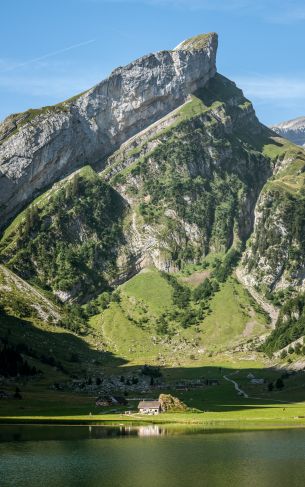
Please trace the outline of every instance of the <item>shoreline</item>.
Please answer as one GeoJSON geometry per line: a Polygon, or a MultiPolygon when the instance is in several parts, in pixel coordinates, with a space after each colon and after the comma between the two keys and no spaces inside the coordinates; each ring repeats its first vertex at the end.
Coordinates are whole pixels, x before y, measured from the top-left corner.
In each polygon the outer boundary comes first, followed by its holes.
{"type": "Polygon", "coordinates": [[[305,428],[305,418],[285,419],[266,419],[254,420],[252,419],[239,421],[228,419],[199,421],[201,420],[185,420],[179,421],[168,418],[157,420],[141,418],[133,418],[127,419],[123,417],[110,418],[108,419],[104,417],[100,418],[46,417],[15,417],[0,417],[0,426],[36,426],[64,426],[68,427],[81,426],[114,427],[125,427],[138,428],[148,426],[159,426],[168,429],[196,429],[204,431],[222,430],[233,431],[249,431],[287,429],[301,429],[305,428]]]}

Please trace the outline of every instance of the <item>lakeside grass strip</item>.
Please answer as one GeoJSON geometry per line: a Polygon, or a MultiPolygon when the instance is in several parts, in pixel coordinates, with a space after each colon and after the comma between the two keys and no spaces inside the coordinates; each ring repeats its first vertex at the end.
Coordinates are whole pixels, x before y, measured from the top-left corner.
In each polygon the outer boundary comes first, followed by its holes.
{"type": "Polygon", "coordinates": [[[167,416],[165,419],[159,418],[127,417],[124,415],[112,415],[107,417],[100,415],[92,416],[76,416],[72,417],[46,416],[25,416],[21,417],[15,416],[6,416],[0,417],[0,427],[6,425],[48,425],[77,426],[128,426],[137,427],[147,425],[159,425],[168,428],[176,428],[195,427],[201,430],[217,430],[222,429],[227,431],[272,430],[276,429],[305,428],[305,418],[299,417],[281,418],[252,418],[239,420],[233,419],[208,419],[189,417],[191,418],[183,417],[179,418],[175,415],[172,419],[167,416]]]}

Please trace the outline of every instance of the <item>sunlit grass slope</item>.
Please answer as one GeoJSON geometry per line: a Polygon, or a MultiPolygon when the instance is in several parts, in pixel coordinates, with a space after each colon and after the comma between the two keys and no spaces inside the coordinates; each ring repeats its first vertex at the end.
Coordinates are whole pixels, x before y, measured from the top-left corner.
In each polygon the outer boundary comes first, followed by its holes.
{"type": "Polygon", "coordinates": [[[234,278],[230,278],[224,283],[207,304],[206,314],[199,323],[184,328],[179,323],[179,317],[170,324],[166,335],[159,332],[160,321],[166,312],[168,316],[175,316],[178,310],[173,298],[173,290],[171,286],[161,273],[154,269],[146,269],[120,287],[120,302],[112,302],[107,310],[91,319],[92,326],[103,335],[105,341],[110,351],[134,363],[156,362],[175,365],[187,361],[197,360],[215,353],[226,351],[238,344],[245,343],[254,337],[266,332],[266,318],[257,307],[247,292],[234,278]]]}

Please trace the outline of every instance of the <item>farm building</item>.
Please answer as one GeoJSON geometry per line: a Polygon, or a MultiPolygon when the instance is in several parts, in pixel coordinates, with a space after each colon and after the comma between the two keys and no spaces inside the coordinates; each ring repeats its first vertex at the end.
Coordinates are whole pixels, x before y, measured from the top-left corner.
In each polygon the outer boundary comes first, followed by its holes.
{"type": "Polygon", "coordinates": [[[147,414],[152,415],[159,414],[161,411],[161,406],[160,401],[156,400],[142,400],[138,405],[138,409],[141,414],[147,414]]]}

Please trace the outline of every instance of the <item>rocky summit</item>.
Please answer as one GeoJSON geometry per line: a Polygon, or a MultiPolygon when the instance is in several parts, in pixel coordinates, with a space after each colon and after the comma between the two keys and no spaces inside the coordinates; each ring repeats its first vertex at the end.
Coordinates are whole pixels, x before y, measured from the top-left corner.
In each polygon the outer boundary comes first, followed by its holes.
{"type": "Polygon", "coordinates": [[[85,163],[90,164],[103,163],[103,159],[128,139],[185,102],[190,94],[203,87],[216,72],[215,62],[217,47],[217,34],[211,33],[183,43],[172,51],[163,51],[145,56],[124,67],[116,68],[109,77],[88,91],[65,102],[57,105],[10,116],[0,125],[0,191],[1,225],[17,213],[19,209],[35,195],[54,182],[67,175],[85,163]]]}
{"type": "Polygon", "coordinates": [[[305,117],[298,117],[298,118],[280,123],[270,128],[283,137],[285,137],[294,143],[305,147],[305,117]]]}
{"type": "Polygon", "coordinates": [[[129,361],[136,363],[178,364],[219,353],[280,353],[305,335],[305,178],[305,150],[259,122],[251,103],[237,86],[216,70],[217,35],[211,32],[181,42],[175,49],[150,54],[114,71],[109,77],[91,89],[60,104],[9,116],[0,125],[0,201],[2,234],[0,244],[0,281],[1,337],[18,344],[21,331],[25,341],[25,354],[71,374],[78,362],[92,371],[102,364],[121,365],[129,361]]]}

